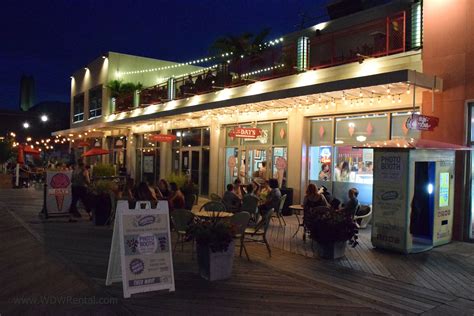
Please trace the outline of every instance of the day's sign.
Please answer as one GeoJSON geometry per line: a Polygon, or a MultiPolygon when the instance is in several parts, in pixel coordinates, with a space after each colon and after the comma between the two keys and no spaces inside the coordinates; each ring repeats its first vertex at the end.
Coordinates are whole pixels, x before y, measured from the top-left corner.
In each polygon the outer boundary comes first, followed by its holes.
{"type": "Polygon", "coordinates": [[[262,135],[262,129],[258,128],[249,128],[237,127],[235,128],[228,133],[229,137],[241,138],[252,139],[256,139],[260,136],[262,135]]]}
{"type": "Polygon", "coordinates": [[[175,290],[174,275],[171,248],[168,201],[159,201],[156,208],[152,208],[149,202],[137,201],[135,209],[129,209],[128,201],[118,201],[107,275],[106,285],[122,280],[124,297],[129,298],[132,294],[167,289],[171,292],[175,290]]]}
{"type": "Polygon", "coordinates": [[[47,189],[46,196],[46,207],[49,213],[59,213],[68,212],[70,207],[72,198],[71,185],[72,171],[53,171],[49,170],[51,171],[47,171],[46,178],[47,189]]]}
{"type": "Polygon", "coordinates": [[[424,131],[433,131],[435,127],[437,127],[439,123],[439,118],[431,116],[422,115],[416,114],[412,114],[411,116],[407,118],[407,120],[405,124],[408,129],[424,131]]]}

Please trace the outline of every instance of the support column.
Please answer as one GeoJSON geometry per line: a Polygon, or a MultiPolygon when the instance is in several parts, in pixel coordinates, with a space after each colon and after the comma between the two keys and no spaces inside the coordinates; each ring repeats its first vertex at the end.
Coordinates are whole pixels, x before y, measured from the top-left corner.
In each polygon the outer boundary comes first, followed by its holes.
{"type": "Polygon", "coordinates": [[[293,200],[295,204],[302,201],[307,180],[307,148],[309,141],[309,124],[300,111],[296,110],[292,110],[289,114],[288,119],[288,141],[289,139],[288,146],[287,186],[294,189],[294,193],[293,200]]]}
{"type": "Polygon", "coordinates": [[[222,160],[223,150],[224,147],[221,140],[221,129],[218,123],[214,120],[212,120],[210,126],[210,156],[209,185],[209,193],[214,193],[221,194],[222,189],[223,185],[221,184],[223,180],[223,172],[221,160],[222,160]]]}

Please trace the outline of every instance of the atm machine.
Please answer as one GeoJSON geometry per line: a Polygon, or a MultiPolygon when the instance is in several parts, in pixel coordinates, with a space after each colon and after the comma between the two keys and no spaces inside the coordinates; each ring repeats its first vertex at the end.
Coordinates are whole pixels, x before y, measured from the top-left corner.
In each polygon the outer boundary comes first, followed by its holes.
{"type": "Polygon", "coordinates": [[[454,150],[421,149],[407,148],[374,148],[373,217],[371,241],[374,247],[392,250],[403,253],[416,253],[429,250],[436,246],[442,245],[450,242],[452,238],[454,193],[454,178],[455,154],[454,150]]]}

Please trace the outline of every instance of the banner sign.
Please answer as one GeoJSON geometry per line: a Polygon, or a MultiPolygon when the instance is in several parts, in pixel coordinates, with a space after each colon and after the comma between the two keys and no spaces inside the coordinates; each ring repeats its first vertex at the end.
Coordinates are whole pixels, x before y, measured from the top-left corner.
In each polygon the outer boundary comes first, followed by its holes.
{"type": "Polygon", "coordinates": [[[435,127],[437,127],[439,122],[439,118],[435,117],[416,114],[412,114],[411,116],[407,118],[407,120],[405,124],[408,129],[424,131],[433,131],[435,127]]]}
{"type": "Polygon", "coordinates": [[[47,189],[46,200],[46,207],[49,212],[54,213],[58,213],[69,212],[70,207],[72,199],[71,184],[72,175],[72,171],[47,171],[46,178],[47,189]]]}
{"type": "Polygon", "coordinates": [[[119,201],[117,206],[116,217],[113,234],[106,283],[108,285],[121,279],[123,284],[124,297],[129,298],[132,294],[167,289],[171,291],[175,291],[174,275],[171,248],[168,201],[159,201],[156,208],[151,208],[150,202],[137,201],[135,209],[129,209],[128,201],[119,201]]]}
{"type": "Polygon", "coordinates": [[[255,139],[262,135],[262,130],[259,128],[247,128],[237,127],[235,128],[228,133],[229,137],[244,138],[251,139],[255,139]]]}
{"type": "Polygon", "coordinates": [[[154,134],[156,135],[151,135],[149,138],[149,140],[151,140],[159,142],[171,142],[177,139],[177,136],[172,134],[154,134]]]}
{"type": "Polygon", "coordinates": [[[408,152],[376,150],[374,160],[373,201],[373,213],[374,213],[371,239],[373,246],[383,248],[397,250],[402,252],[406,252],[406,232],[407,214],[406,210],[407,204],[407,184],[408,152]]]}

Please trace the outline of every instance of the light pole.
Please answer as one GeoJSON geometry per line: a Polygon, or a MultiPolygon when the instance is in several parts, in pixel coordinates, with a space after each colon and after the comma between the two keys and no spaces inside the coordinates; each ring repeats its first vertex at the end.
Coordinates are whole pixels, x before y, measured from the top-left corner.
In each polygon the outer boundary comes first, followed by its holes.
{"type": "Polygon", "coordinates": [[[42,122],[47,122],[48,120],[48,116],[43,114],[40,118],[42,122]]]}

